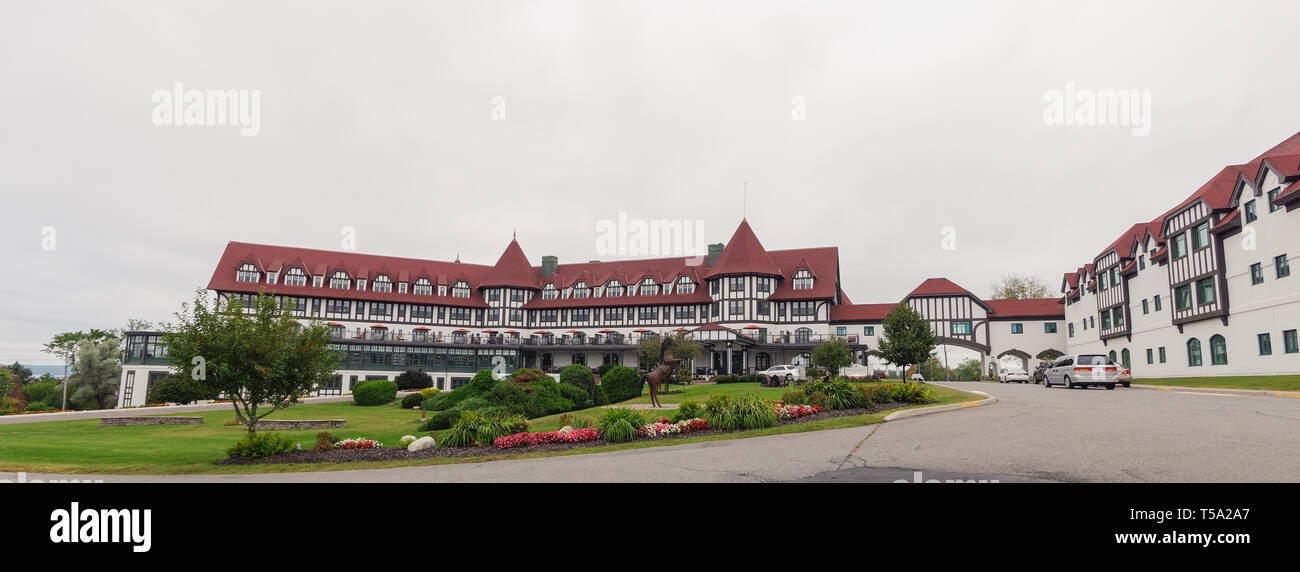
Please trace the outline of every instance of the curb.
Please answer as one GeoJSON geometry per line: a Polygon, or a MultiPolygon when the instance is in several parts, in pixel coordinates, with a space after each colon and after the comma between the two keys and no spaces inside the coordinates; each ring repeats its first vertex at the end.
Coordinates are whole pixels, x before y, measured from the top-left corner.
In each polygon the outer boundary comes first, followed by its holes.
{"type": "Polygon", "coordinates": [[[983,399],[976,401],[948,404],[897,411],[882,418],[885,422],[912,417],[955,410],[959,409],[989,405],[998,402],[998,398],[991,395],[984,395],[946,385],[944,387],[970,395],[982,396],[983,399]]]}
{"type": "Polygon", "coordinates": [[[1229,388],[1199,387],[1171,386],[1163,386],[1140,384],[1132,384],[1130,388],[1161,391],[1187,391],[1203,393],[1223,393],[1237,395],[1256,396],[1279,397],[1300,398],[1300,392],[1292,391],[1264,390],[1233,389],[1229,388]]]}

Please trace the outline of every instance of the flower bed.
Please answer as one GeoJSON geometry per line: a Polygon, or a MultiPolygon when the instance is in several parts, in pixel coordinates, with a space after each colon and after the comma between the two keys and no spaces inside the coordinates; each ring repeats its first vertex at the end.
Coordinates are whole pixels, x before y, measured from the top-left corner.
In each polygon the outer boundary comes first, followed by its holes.
{"type": "Polygon", "coordinates": [[[822,407],[815,405],[796,404],[784,405],[777,401],[777,407],[775,408],[778,419],[783,420],[790,420],[815,414],[822,412],[822,407]]]}
{"type": "Polygon", "coordinates": [[[383,448],[382,443],[374,440],[358,438],[353,438],[340,441],[334,443],[335,449],[362,449],[383,448]]]}
{"type": "Polygon", "coordinates": [[[683,420],[676,423],[669,423],[666,418],[660,418],[658,422],[645,425],[637,429],[637,436],[643,438],[656,438],[694,431],[701,431],[709,429],[709,425],[706,420],[698,418],[683,420]]]}
{"type": "Polygon", "coordinates": [[[529,433],[525,432],[499,437],[494,442],[494,447],[501,449],[540,445],[554,443],[578,443],[594,441],[600,437],[597,430],[593,428],[586,429],[562,429],[557,431],[529,433]]]}

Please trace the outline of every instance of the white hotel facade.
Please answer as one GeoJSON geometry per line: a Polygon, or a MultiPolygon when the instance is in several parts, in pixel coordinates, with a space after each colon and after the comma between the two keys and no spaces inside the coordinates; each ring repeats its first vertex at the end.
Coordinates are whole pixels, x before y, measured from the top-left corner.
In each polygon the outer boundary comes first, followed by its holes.
{"type": "MultiPolygon", "coordinates": [[[[745,220],[726,244],[712,244],[703,263],[682,257],[562,264],[552,255],[534,267],[514,239],[494,265],[484,265],[229,242],[207,286],[221,298],[250,297],[265,289],[289,304],[296,317],[328,323],[345,363],[321,394],[346,393],[358,380],[394,377],[407,370],[426,371],[443,390],[465,383],[479,368],[537,367],[552,373],[572,363],[636,365],[641,337],[682,332],[702,342],[706,352],[691,365],[697,374],[746,373],[785,363],[805,363],[817,342],[836,336],[846,340],[865,364],[867,350],[878,347],[884,315],[898,303],[852,304],[841,286],[837,247],[766,250],[745,220]]],[[[1063,277],[1060,298],[986,301],[945,278],[929,278],[902,299],[928,319],[942,343],[977,351],[987,373],[993,360],[1014,356],[1030,369],[1042,358],[1068,353],[1105,353],[1132,368],[1136,378],[1300,373],[1300,282],[1289,275],[1300,246],[1300,138],[1298,134],[1246,164],[1229,166],[1173,209],[1151,221],[1135,224],[1088,263],[1063,277]]],[[[169,374],[157,332],[128,332],[118,406],[143,406],[149,384],[169,374]]]]}

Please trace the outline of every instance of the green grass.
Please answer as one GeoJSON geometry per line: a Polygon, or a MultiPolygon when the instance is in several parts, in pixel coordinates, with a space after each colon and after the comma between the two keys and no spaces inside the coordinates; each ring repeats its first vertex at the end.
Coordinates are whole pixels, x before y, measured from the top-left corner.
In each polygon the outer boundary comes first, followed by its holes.
{"type": "MultiPolygon", "coordinates": [[[[304,464],[216,465],[212,462],[224,458],[225,449],[245,434],[242,427],[222,425],[233,417],[233,409],[183,414],[205,417],[204,424],[175,426],[100,427],[97,420],[53,421],[0,425],[0,471],[68,473],[143,474],[250,473],[367,469],[568,455],[748,437],[860,426],[881,422],[890,411],[867,415],[833,418],[756,430],[693,438],[666,440],[640,440],[629,443],[542,453],[522,452],[470,458],[441,458],[404,461],[304,464]]],[[[272,419],[348,419],[348,428],[330,431],[339,438],[364,437],[375,439],[393,447],[403,434],[422,435],[417,431],[419,411],[404,410],[394,406],[360,407],[344,402],[299,405],[273,414],[272,419]]],[[[661,396],[663,404],[691,398],[702,404],[713,393],[755,393],[770,399],[779,399],[784,388],[760,388],[756,383],[689,386],[683,394],[661,396]]],[[[939,404],[969,401],[980,398],[937,386],[932,386],[939,404]]],[[[316,430],[281,432],[308,448],[313,447],[316,430]]],[[[558,415],[532,420],[532,431],[557,429],[558,415]]],[[[574,415],[598,416],[602,408],[592,408],[574,415]]],[[[624,403],[648,403],[648,395],[624,403]]]]}
{"type": "Polygon", "coordinates": [[[1201,377],[1147,378],[1135,378],[1133,383],[1140,384],[1205,388],[1240,389],[1283,391],[1300,391],[1300,375],[1265,375],[1263,376],[1201,377]]]}

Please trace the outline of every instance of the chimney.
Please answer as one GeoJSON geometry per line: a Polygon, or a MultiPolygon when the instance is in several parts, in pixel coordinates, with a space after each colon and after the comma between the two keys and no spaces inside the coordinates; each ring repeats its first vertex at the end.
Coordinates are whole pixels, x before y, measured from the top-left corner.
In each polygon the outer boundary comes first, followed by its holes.
{"type": "Polygon", "coordinates": [[[541,276],[544,278],[556,273],[558,262],[558,257],[553,255],[547,255],[542,257],[542,271],[541,276]]]}
{"type": "Polygon", "coordinates": [[[722,242],[708,245],[708,254],[707,265],[711,268],[722,252],[725,245],[722,242]]]}

